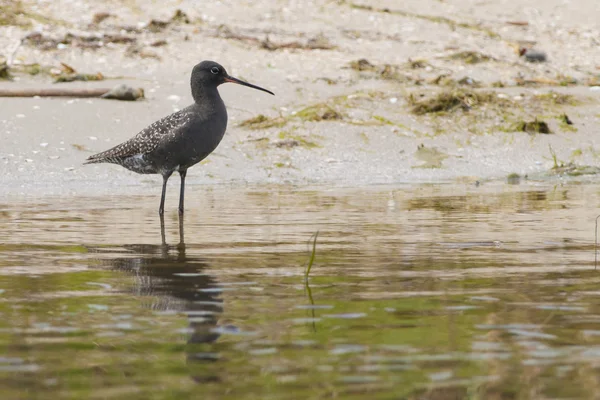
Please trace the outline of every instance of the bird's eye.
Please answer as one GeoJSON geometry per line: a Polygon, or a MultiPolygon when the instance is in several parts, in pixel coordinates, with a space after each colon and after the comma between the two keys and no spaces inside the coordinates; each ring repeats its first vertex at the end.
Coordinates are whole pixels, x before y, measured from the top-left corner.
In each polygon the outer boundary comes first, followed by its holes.
{"type": "Polygon", "coordinates": [[[216,74],[215,75],[220,73],[220,71],[218,67],[212,67],[211,70],[210,70],[212,74],[216,74]]]}

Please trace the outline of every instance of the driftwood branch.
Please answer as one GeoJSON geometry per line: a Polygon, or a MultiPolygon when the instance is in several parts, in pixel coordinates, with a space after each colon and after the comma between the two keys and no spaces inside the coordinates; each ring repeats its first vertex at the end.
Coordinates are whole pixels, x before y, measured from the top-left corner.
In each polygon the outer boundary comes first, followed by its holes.
{"type": "Polygon", "coordinates": [[[59,88],[37,89],[6,89],[0,88],[0,97],[32,97],[36,96],[45,97],[99,97],[110,91],[110,88],[95,88],[91,89],[81,88],[59,88]]]}
{"type": "Polygon", "coordinates": [[[133,101],[144,97],[144,91],[140,88],[133,88],[124,84],[120,84],[112,88],[55,88],[33,89],[24,89],[0,88],[0,97],[64,97],[87,98],[93,97],[98,98],[113,99],[120,100],[133,101]]]}

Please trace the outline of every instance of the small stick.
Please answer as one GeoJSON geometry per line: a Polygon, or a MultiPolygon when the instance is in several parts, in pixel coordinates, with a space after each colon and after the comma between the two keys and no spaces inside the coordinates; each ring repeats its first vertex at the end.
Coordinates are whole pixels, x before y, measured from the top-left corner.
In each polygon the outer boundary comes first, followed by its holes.
{"type": "Polygon", "coordinates": [[[318,237],[319,231],[318,231],[308,239],[310,244],[310,239],[314,238],[312,245],[312,250],[311,254],[306,270],[305,274],[305,278],[306,282],[308,282],[309,274],[315,259],[316,253],[316,242],[318,237]]]}
{"type": "Polygon", "coordinates": [[[595,229],[596,236],[596,240],[594,240],[594,269],[598,268],[598,220],[600,219],[600,215],[599,214],[596,218],[596,231],[595,229]]]}

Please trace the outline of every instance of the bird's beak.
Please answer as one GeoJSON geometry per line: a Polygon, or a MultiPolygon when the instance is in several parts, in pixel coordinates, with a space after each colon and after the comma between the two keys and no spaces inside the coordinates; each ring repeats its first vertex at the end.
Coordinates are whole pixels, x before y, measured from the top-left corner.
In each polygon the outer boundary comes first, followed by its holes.
{"type": "Polygon", "coordinates": [[[274,93],[270,91],[255,85],[246,82],[230,76],[227,76],[224,78],[225,82],[229,82],[238,84],[252,88],[266,92],[272,95],[274,95],[274,93]]]}

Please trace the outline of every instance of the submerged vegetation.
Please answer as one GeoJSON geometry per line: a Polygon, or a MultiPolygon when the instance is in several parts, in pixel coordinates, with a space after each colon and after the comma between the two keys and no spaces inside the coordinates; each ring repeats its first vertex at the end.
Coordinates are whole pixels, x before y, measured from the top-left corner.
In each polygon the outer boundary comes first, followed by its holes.
{"type": "MultiPolygon", "coordinates": [[[[441,87],[428,93],[423,91],[412,91],[405,95],[401,107],[418,118],[418,123],[428,125],[432,130],[434,136],[459,129],[464,129],[473,134],[497,131],[506,132],[523,132],[539,134],[551,134],[553,130],[546,118],[557,119],[559,131],[577,131],[568,115],[563,111],[563,107],[575,106],[583,103],[579,96],[555,92],[512,95],[489,89],[477,89],[478,82],[470,78],[466,77],[458,81],[450,79],[448,83],[438,83],[441,87]]],[[[271,117],[261,114],[241,122],[239,126],[251,129],[281,128],[292,122],[291,131],[301,128],[303,122],[335,122],[359,126],[391,126],[394,133],[402,136],[421,137],[427,133],[393,116],[399,111],[396,105],[399,99],[381,91],[363,91],[329,98],[324,101],[303,107],[286,115],[271,117]]],[[[273,141],[269,145],[280,148],[290,148],[298,146],[309,148],[317,147],[301,134],[294,137],[287,137],[285,141],[273,141]]],[[[371,68],[369,62],[365,61],[357,64],[357,68],[371,68]]],[[[434,162],[430,167],[438,167],[434,162]]]]}
{"type": "Polygon", "coordinates": [[[565,113],[558,115],[556,118],[558,119],[560,128],[564,131],[577,132],[577,128],[573,126],[574,124],[566,113],[565,113]]]}
{"type": "Polygon", "coordinates": [[[349,119],[348,114],[342,110],[356,108],[362,102],[370,102],[383,96],[382,92],[369,91],[352,93],[348,95],[336,96],[325,101],[306,106],[286,116],[269,117],[262,114],[256,116],[245,120],[238,124],[238,126],[256,130],[277,127],[282,127],[292,121],[311,122],[344,121],[355,124],[371,124],[382,125],[389,122],[383,122],[381,117],[375,116],[368,121],[358,121],[349,119]]]}
{"type": "Polygon", "coordinates": [[[9,68],[6,64],[7,63],[1,63],[0,66],[0,80],[8,80],[12,79],[9,68]]]}
{"type": "Polygon", "coordinates": [[[461,61],[467,64],[475,64],[484,62],[492,60],[492,57],[475,51],[464,51],[455,53],[445,58],[450,60],[461,61]]]}
{"type": "Polygon", "coordinates": [[[508,175],[506,180],[507,184],[516,185],[520,184],[521,180],[521,176],[517,173],[512,173],[508,175]]]}
{"type": "Polygon", "coordinates": [[[81,74],[77,73],[65,74],[61,74],[57,76],[54,82],[56,83],[60,83],[78,81],[100,81],[105,79],[104,75],[99,72],[95,74],[81,74]]]}
{"type": "Polygon", "coordinates": [[[544,94],[537,94],[533,96],[534,100],[538,102],[539,104],[549,106],[561,106],[565,105],[572,106],[576,106],[581,104],[581,100],[570,94],[559,93],[552,91],[544,94]]]}
{"type": "MultiPolygon", "coordinates": [[[[366,59],[359,59],[349,63],[348,68],[360,72],[367,72],[367,76],[368,76],[385,80],[390,80],[404,83],[409,82],[415,79],[402,71],[404,67],[397,65],[390,64],[374,65],[366,59]]],[[[417,69],[425,66],[425,62],[422,60],[413,61],[409,61],[408,66],[409,69],[417,69]]]]}
{"type": "Polygon", "coordinates": [[[100,72],[92,73],[80,73],[70,66],[64,63],[60,63],[60,66],[44,65],[37,63],[13,63],[9,67],[5,61],[0,64],[0,79],[11,80],[16,76],[22,75],[35,76],[40,76],[45,79],[50,78],[55,83],[61,83],[77,81],[101,81],[107,79],[115,79],[107,77],[100,72]]]}
{"type": "Polygon", "coordinates": [[[280,127],[284,126],[287,122],[284,117],[277,117],[271,118],[261,114],[257,116],[243,121],[238,125],[241,127],[245,127],[249,129],[254,129],[254,130],[271,128],[272,127],[280,127]]]}
{"type": "Polygon", "coordinates": [[[289,148],[298,146],[310,149],[313,148],[318,148],[322,147],[322,146],[311,140],[309,136],[303,136],[295,134],[289,131],[281,131],[278,135],[279,140],[273,144],[277,147],[284,147],[289,148]]]}
{"type": "Polygon", "coordinates": [[[407,103],[411,106],[411,110],[414,114],[421,115],[431,113],[444,113],[453,112],[459,110],[467,111],[473,108],[488,104],[492,104],[503,107],[509,105],[511,102],[505,98],[499,96],[493,92],[468,90],[462,89],[443,90],[430,97],[419,99],[412,93],[407,97],[407,103]]]}
{"type": "Polygon", "coordinates": [[[343,115],[334,108],[328,104],[324,103],[319,103],[314,105],[307,107],[297,112],[296,116],[303,120],[308,121],[318,121],[339,120],[343,119],[343,115]]]}
{"type": "Polygon", "coordinates": [[[343,0],[342,3],[347,4],[352,8],[360,10],[371,11],[399,15],[405,17],[419,19],[447,25],[454,30],[458,28],[467,29],[481,32],[492,38],[500,38],[500,35],[490,29],[474,23],[456,21],[446,17],[435,15],[429,15],[394,9],[386,8],[380,8],[367,5],[359,4],[343,0]]]}
{"type": "Polygon", "coordinates": [[[520,131],[530,133],[535,133],[548,134],[552,133],[547,123],[541,120],[536,119],[532,121],[521,121],[517,122],[514,126],[514,131],[520,131]]]}
{"type": "Polygon", "coordinates": [[[0,26],[18,26],[23,28],[27,28],[31,27],[33,21],[44,23],[55,23],[60,21],[55,21],[38,13],[31,11],[25,7],[22,1],[18,0],[0,0],[0,26]]]}

